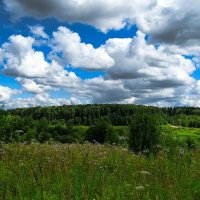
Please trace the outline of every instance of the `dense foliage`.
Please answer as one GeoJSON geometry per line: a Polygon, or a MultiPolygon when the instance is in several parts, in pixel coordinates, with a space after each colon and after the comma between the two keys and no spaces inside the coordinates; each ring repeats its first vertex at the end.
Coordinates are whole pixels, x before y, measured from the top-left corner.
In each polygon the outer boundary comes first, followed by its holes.
{"type": "Polygon", "coordinates": [[[163,116],[164,113],[162,109],[155,107],[151,107],[132,105],[115,105],[84,105],[72,106],[50,107],[42,107],[24,108],[16,109],[7,111],[8,114],[15,115],[25,118],[26,117],[32,118],[34,120],[40,120],[45,118],[48,122],[52,122],[61,120],[70,121],[74,125],[85,125],[89,126],[93,125],[101,119],[106,117],[110,121],[112,125],[129,125],[133,118],[135,113],[146,112],[163,116]]]}
{"type": "Polygon", "coordinates": [[[148,113],[152,115],[157,116],[161,122],[166,121],[172,123],[170,124],[192,127],[200,127],[200,108],[188,107],[163,108],[154,107],[152,106],[130,105],[119,105],[110,104],[106,105],[89,105],[67,106],[67,105],[55,107],[41,107],[21,108],[5,111],[1,110],[1,114],[23,117],[21,118],[28,118],[34,120],[38,120],[45,119],[49,122],[53,122],[61,120],[64,120],[65,122],[70,121],[74,125],[85,125],[90,126],[95,124],[99,119],[106,118],[110,121],[112,125],[129,125],[132,121],[135,114],[142,113],[148,113]]]}
{"type": "Polygon", "coordinates": [[[85,139],[90,142],[106,143],[110,143],[110,144],[114,143],[118,143],[119,142],[117,133],[113,128],[111,124],[104,119],[102,119],[97,123],[89,128],[86,132],[85,139]]]}
{"type": "Polygon", "coordinates": [[[151,151],[155,152],[156,150],[156,146],[159,142],[159,136],[160,134],[156,119],[148,114],[140,114],[142,115],[137,115],[130,126],[130,137],[129,144],[130,148],[137,152],[147,151],[151,151]]]}
{"type": "MultiPolygon", "coordinates": [[[[151,146],[158,142],[155,134],[154,120],[156,123],[156,126],[160,126],[164,124],[169,124],[177,126],[192,127],[200,127],[200,108],[179,107],[177,108],[161,108],[148,106],[126,105],[89,105],[69,106],[65,106],[55,107],[44,107],[24,108],[9,110],[0,109],[0,141],[5,142],[25,142],[37,141],[43,143],[47,141],[58,141],[62,143],[84,142],[85,141],[104,143],[127,145],[129,143],[131,148],[137,151],[144,149],[151,149],[151,146]],[[154,118],[147,127],[142,122],[140,118],[147,115],[154,118]],[[128,132],[123,133],[123,129],[116,129],[117,126],[121,126],[125,127],[130,126],[130,137],[128,132]],[[142,139],[142,143],[136,145],[136,138],[142,139]]],[[[192,142],[190,138],[187,139],[188,146],[192,146],[192,142]]]]}

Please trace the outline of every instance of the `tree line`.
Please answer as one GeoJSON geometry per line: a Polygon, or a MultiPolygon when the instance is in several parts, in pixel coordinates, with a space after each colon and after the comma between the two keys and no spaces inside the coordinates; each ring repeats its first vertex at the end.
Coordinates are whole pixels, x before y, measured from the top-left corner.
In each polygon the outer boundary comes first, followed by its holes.
{"type": "Polygon", "coordinates": [[[92,142],[121,144],[122,145],[127,144],[136,151],[140,151],[142,149],[151,149],[158,141],[159,132],[157,128],[161,125],[168,123],[179,126],[194,127],[200,127],[200,109],[198,108],[187,107],[167,108],[160,108],[151,106],[131,105],[89,105],[65,106],[51,107],[44,107],[22,108],[8,110],[0,109],[0,141],[5,142],[25,142],[37,141],[42,143],[48,141],[58,141],[62,143],[83,142],[87,141],[92,142]],[[123,129],[116,129],[115,126],[129,126],[128,133],[126,133],[123,129]]]}
{"type": "Polygon", "coordinates": [[[188,127],[193,127],[200,128],[200,108],[190,107],[186,107],[162,108],[150,106],[134,105],[116,105],[114,104],[100,105],[85,105],[71,106],[63,105],[65,106],[45,107],[41,107],[21,108],[9,110],[5,111],[6,110],[1,109],[1,114],[14,116],[18,116],[22,118],[27,118],[31,120],[42,120],[44,119],[48,121],[48,123],[53,123],[61,120],[70,123],[74,125],[83,125],[90,126],[94,124],[103,118],[107,118],[113,126],[126,126],[130,124],[133,120],[135,115],[139,113],[148,113],[155,116],[156,115],[162,123],[169,123],[173,125],[188,127]]]}

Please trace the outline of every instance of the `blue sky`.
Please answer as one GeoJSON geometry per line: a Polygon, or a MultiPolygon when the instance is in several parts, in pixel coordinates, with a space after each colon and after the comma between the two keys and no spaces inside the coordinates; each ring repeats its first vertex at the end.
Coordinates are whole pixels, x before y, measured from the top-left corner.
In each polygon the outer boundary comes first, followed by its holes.
{"type": "Polygon", "coordinates": [[[199,96],[200,92],[200,72],[199,68],[200,58],[200,38],[197,34],[200,30],[198,9],[199,3],[196,3],[186,10],[184,4],[187,0],[174,2],[170,0],[164,3],[160,0],[149,2],[145,0],[141,1],[137,0],[124,2],[120,0],[114,1],[98,0],[90,4],[87,0],[82,0],[64,2],[60,0],[56,1],[47,0],[43,2],[37,0],[33,2],[18,0],[0,0],[0,100],[0,104],[5,104],[8,108],[34,106],[95,103],[129,103],[162,106],[200,106],[199,96]],[[182,18],[178,17],[181,12],[182,18]]]}

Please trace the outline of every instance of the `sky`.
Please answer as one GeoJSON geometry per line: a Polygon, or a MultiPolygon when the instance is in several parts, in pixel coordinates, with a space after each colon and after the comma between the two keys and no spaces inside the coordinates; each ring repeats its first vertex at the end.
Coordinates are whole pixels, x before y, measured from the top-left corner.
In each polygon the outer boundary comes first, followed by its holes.
{"type": "Polygon", "coordinates": [[[182,106],[189,106],[200,107],[200,1],[180,0],[94,0],[33,0],[0,0],[0,104],[8,108],[43,106],[114,103],[115,104],[139,104],[165,107],[182,106]]]}

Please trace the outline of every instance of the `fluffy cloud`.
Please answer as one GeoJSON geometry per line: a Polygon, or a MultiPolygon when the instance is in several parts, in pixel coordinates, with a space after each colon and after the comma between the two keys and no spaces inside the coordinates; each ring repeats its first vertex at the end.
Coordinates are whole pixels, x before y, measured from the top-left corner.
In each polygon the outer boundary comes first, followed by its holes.
{"type": "Polygon", "coordinates": [[[147,0],[136,0],[132,1],[128,0],[97,0],[93,1],[87,0],[70,0],[66,1],[62,0],[42,0],[44,1],[36,0],[35,1],[29,0],[3,0],[6,8],[16,19],[25,16],[32,16],[38,18],[44,18],[51,17],[70,22],[77,22],[90,24],[104,31],[112,29],[118,29],[122,28],[128,24],[137,24],[140,30],[150,35],[155,40],[161,42],[180,45],[186,47],[195,45],[199,42],[200,36],[199,37],[200,26],[199,22],[200,18],[199,8],[200,6],[200,2],[196,1],[192,2],[188,0],[155,0],[151,1],[147,0]]]}
{"type": "Polygon", "coordinates": [[[3,61],[4,73],[8,75],[16,77],[18,81],[22,84],[24,88],[34,93],[40,93],[45,88],[41,85],[45,85],[47,84],[55,86],[59,86],[63,85],[67,87],[68,84],[71,87],[77,83],[79,79],[73,72],[69,72],[64,69],[64,66],[62,66],[52,59],[51,62],[47,62],[44,55],[42,51],[35,51],[33,48],[33,44],[35,40],[31,37],[24,37],[20,35],[14,35],[9,38],[9,42],[4,43],[2,46],[3,61]],[[28,80],[32,78],[34,80],[28,80]]]}
{"type": "MultiPolygon", "coordinates": [[[[150,35],[151,41],[162,44],[169,44],[165,47],[168,51],[188,55],[200,56],[200,46],[199,48],[200,36],[199,34],[200,30],[200,11],[199,13],[200,2],[196,1],[192,2],[188,0],[151,0],[153,1],[145,0],[136,0],[132,1],[128,0],[97,0],[93,1],[87,0],[70,0],[66,1],[62,0],[15,0],[3,0],[6,9],[16,18],[27,16],[31,16],[39,19],[53,17],[64,21],[86,23],[100,29],[105,32],[112,29],[121,29],[128,25],[136,24],[143,33],[150,35]]],[[[46,38],[46,35],[41,27],[33,30],[36,34],[46,38]]]]}
{"type": "Polygon", "coordinates": [[[20,35],[14,35],[9,38],[9,42],[5,43],[2,47],[2,51],[4,63],[4,72],[8,75],[18,77],[42,77],[46,76],[49,64],[45,61],[43,53],[39,51],[35,51],[32,47],[33,44],[35,40],[31,37],[24,37],[20,35]]]}
{"type": "Polygon", "coordinates": [[[185,88],[184,92],[177,91],[176,96],[177,94],[177,102],[180,102],[177,104],[175,104],[180,106],[182,106],[180,105],[185,106],[200,107],[200,101],[199,97],[200,93],[200,80],[197,80],[193,82],[193,84],[189,85],[191,86],[185,88]]]}
{"type": "Polygon", "coordinates": [[[200,26],[199,22],[200,18],[200,11],[199,13],[200,1],[194,1],[192,2],[188,0],[168,0],[164,1],[160,0],[157,0],[157,2],[153,8],[138,16],[136,20],[136,23],[141,31],[149,35],[152,42],[162,44],[163,48],[167,51],[171,53],[186,55],[191,55],[200,56],[200,49],[199,45],[200,41],[200,36],[199,34],[200,30],[200,26]]]}
{"type": "Polygon", "coordinates": [[[114,38],[110,39],[103,45],[96,50],[92,45],[81,43],[81,39],[77,33],[72,32],[68,29],[64,27],[59,27],[57,31],[53,33],[53,37],[49,39],[52,50],[50,55],[45,55],[41,52],[34,49],[34,45],[37,40],[31,37],[24,37],[20,35],[14,35],[10,37],[8,42],[4,43],[1,48],[3,62],[4,72],[8,75],[16,77],[16,80],[20,83],[24,90],[34,94],[34,98],[20,98],[9,100],[11,93],[6,99],[5,92],[0,91],[3,95],[1,101],[9,101],[7,107],[23,107],[41,105],[54,105],[69,104],[92,103],[132,103],[154,105],[164,106],[187,105],[199,105],[198,96],[199,96],[198,89],[200,84],[191,75],[199,64],[199,58],[194,56],[193,60],[186,59],[179,51],[173,51],[168,49],[168,44],[161,44],[155,47],[145,39],[146,35],[139,30],[134,38],[126,38],[122,39],[114,38]],[[90,70],[105,70],[105,76],[83,80],[74,73],[69,71],[68,67],[84,68],[90,70]],[[64,89],[69,99],[57,98],[51,98],[50,92],[59,90],[64,89]]]}
{"type": "Polygon", "coordinates": [[[22,78],[17,78],[17,80],[22,86],[25,90],[26,91],[36,94],[38,94],[45,93],[43,92],[53,89],[49,86],[45,86],[40,84],[37,84],[34,80],[30,79],[22,78]]]}
{"type": "Polygon", "coordinates": [[[48,39],[48,35],[44,32],[44,27],[42,26],[29,26],[29,28],[31,32],[34,36],[39,37],[46,39],[48,39]]]}
{"type": "Polygon", "coordinates": [[[197,82],[191,75],[195,70],[194,61],[187,59],[180,54],[173,52],[166,51],[166,49],[161,45],[157,48],[153,45],[148,43],[145,39],[145,34],[139,31],[138,31],[136,36],[132,40],[131,38],[119,39],[109,39],[104,46],[107,53],[113,58],[115,62],[114,66],[109,69],[105,78],[108,80],[119,80],[123,86],[126,96],[123,96],[125,102],[134,97],[134,102],[138,104],[159,105],[159,106],[163,105],[167,106],[172,105],[182,105],[183,96],[188,94],[188,88],[197,82]]]}
{"type": "Polygon", "coordinates": [[[195,44],[200,38],[199,34],[200,28],[199,19],[200,21],[200,15],[199,10],[200,2],[196,1],[192,2],[187,0],[168,0],[164,1],[158,0],[156,6],[151,10],[145,13],[145,15],[141,15],[138,21],[138,24],[141,29],[142,30],[149,34],[157,41],[176,44],[185,45],[185,46],[195,44]]]}
{"type": "Polygon", "coordinates": [[[19,18],[25,16],[32,16],[38,18],[44,18],[51,17],[70,22],[77,22],[86,23],[94,26],[104,31],[112,29],[118,29],[122,28],[126,25],[130,18],[135,21],[135,20],[141,12],[144,13],[151,8],[156,4],[156,0],[151,1],[147,0],[136,0],[132,1],[128,0],[97,0],[93,1],[89,0],[42,0],[44,1],[38,0],[3,0],[7,10],[13,14],[15,18],[19,18]]]}
{"type": "Polygon", "coordinates": [[[19,93],[19,91],[11,89],[12,88],[5,87],[0,85],[0,102],[5,102],[9,100],[11,99],[9,98],[13,97],[11,96],[16,94],[19,93]]]}
{"type": "Polygon", "coordinates": [[[114,63],[113,59],[107,54],[103,48],[99,48],[95,49],[91,44],[87,44],[81,43],[81,39],[77,33],[72,32],[68,29],[64,27],[59,27],[57,32],[53,32],[53,52],[56,54],[61,54],[63,60],[66,65],[70,65],[73,67],[79,67],[90,70],[96,70],[105,69],[111,67],[114,63]]]}
{"type": "Polygon", "coordinates": [[[61,98],[51,98],[48,94],[44,93],[46,94],[39,94],[32,98],[21,98],[11,99],[10,101],[6,103],[6,107],[9,108],[18,108],[27,107],[44,106],[52,106],[69,105],[75,105],[80,104],[80,101],[78,99],[74,98],[67,99],[61,98]]]}
{"type": "MultiPolygon", "coordinates": [[[[81,79],[72,72],[68,72],[65,68],[56,62],[55,60],[47,61],[43,52],[37,51],[34,50],[33,46],[35,39],[31,37],[24,37],[20,35],[14,35],[9,38],[9,41],[3,44],[2,47],[3,72],[7,75],[15,77],[17,81],[22,85],[24,92],[28,91],[36,95],[34,98],[23,99],[17,98],[15,106],[14,100],[11,100],[11,104],[7,104],[9,108],[12,104],[15,107],[24,103],[24,106],[33,106],[42,104],[52,105],[69,104],[73,104],[80,103],[74,97],[72,100],[58,99],[57,104],[56,103],[56,99],[51,99],[48,95],[49,92],[58,90],[61,88],[65,88],[68,92],[73,91],[80,87],[81,79]]],[[[11,95],[16,92],[5,88],[1,89],[0,93],[1,97],[1,101],[7,101],[11,95]]]]}
{"type": "Polygon", "coordinates": [[[121,80],[105,80],[105,79],[101,77],[97,77],[99,78],[88,79],[84,81],[84,86],[82,89],[84,97],[85,96],[89,99],[90,99],[92,103],[118,103],[122,102],[126,99],[132,98],[129,90],[124,88],[123,83],[121,80]]]}
{"type": "Polygon", "coordinates": [[[108,74],[113,79],[142,79],[148,82],[149,87],[157,87],[166,88],[181,85],[190,84],[193,79],[189,76],[195,69],[191,60],[186,59],[182,56],[178,54],[171,54],[167,53],[161,48],[156,48],[152,45],[147,43],[145,39],[145,35],[138,30],[136,37],[127,39],[109,39],[106,43],[104,47],[106,51],[115,61],[115,65],[109,69],[108,74]]]}

